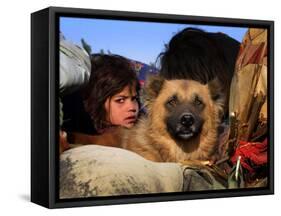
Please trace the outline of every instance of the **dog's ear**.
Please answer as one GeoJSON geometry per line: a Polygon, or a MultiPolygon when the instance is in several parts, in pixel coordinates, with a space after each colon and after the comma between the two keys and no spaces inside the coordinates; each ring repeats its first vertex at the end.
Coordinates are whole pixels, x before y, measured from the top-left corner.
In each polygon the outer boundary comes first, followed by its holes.
{"type": "Polygon", "coordinates": [[[219,119],[223,118],[225,111],[226,101],[226,97],[227,93],[225,92],[224,91],[223,86],[221,82],[218,78],[214,78],[213,80],[209,81],[207,85],[208,85],[209,91],[212,99],[216,105],[216,106],[218,109],[219,119]]]}
{"type": "Polygon", "coordinates": [[[145,91],[146,99],[150,99],[149,100],[156,98],[161,90],[164,83],[164,78],[158,75],[153,75],[149,77],[148,76],[147,82],[145,86],[145,91]]]}
{"type": "Polygon", "coordinates": [[[211,97],[213,101],[218,102],[224,102],[226,93],[222,91],[224,90],[223,89],[222,85],[223,86],[220,80],[217,77],[212,80],[208,82],[208,86],[211,97]]]}

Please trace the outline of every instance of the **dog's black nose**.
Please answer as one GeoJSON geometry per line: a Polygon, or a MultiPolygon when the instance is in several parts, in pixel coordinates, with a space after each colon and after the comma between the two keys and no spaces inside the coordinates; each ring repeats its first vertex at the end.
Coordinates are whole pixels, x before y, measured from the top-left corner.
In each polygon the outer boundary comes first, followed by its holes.
{"type": "Polygon", "coordinates": [[[189,127],[194,124],[194,118],[192,114],[183,114],[180,120],[181,124],[184,126],[189,127]]]}

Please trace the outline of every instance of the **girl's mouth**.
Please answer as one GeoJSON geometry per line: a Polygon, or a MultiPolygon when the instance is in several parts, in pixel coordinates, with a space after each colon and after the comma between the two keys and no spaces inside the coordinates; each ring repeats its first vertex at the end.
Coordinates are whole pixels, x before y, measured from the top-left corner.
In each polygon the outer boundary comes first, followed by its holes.
{"type": "Polygon", "coordinates": [[[129,123],[135,123],[136,121],[136,116],[130,116],[126,118],[125,117],[125,121],[129,123]]]}

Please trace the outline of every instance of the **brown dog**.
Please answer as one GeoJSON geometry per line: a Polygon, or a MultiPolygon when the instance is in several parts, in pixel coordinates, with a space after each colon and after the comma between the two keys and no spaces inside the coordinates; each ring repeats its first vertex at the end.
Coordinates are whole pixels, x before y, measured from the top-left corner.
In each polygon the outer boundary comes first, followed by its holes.
{"type": "Polygon", "coordinates": [[[147,118],[140,119],[136,126],[130,130],[126,130],[123,133],[122,148],[128,149],[141,155],[145,158],[153,161],[164,162],[178,162],[186,160],[209,160],[214,159],[218,143],[218,129],[223,111],[224,100],[223,95],[218,94],[220,92],[218,80],[214,80],[205,85],[193,80],[165,80],[158,76],[150,78],[146,87],[146,94],[145,98],[148,114],[147,118]]]}

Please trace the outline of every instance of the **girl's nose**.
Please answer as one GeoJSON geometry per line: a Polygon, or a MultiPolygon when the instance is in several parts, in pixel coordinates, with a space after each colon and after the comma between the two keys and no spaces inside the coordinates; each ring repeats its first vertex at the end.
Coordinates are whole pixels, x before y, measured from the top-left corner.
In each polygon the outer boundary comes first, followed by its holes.
{"type": "Polygon", "coordinates": [[[128,108],[129,111],[132,112],[137,112],[138,110],[138,103],[134,101],[129,101],[128,108]]]}

